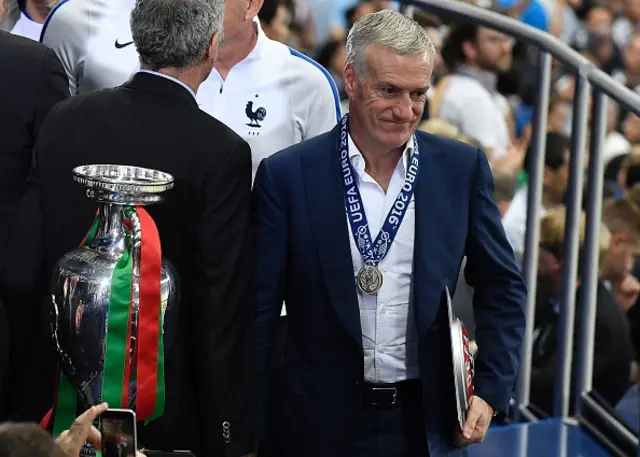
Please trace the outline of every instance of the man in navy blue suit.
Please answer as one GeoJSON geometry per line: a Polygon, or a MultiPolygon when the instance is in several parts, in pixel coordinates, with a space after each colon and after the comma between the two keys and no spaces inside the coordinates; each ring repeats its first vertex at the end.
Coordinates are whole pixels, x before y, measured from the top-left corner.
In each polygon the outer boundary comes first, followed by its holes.
{"type": "Polygon", "coordinates": [[[493,181],[485,154],[476,148],[417,131],[433,69],[435,50],[422,28],[409,18],[390,10],[362,17],[349,32],[344,77],[350,113],[331,131],[265,159],[259,167],[254,188],[254,222],[256,298],[256,349],[259,437],[276,443],[280,455],[314,457],[433,457],[465,455],[464,446],[482,441],[494,414],[507,411],[516,373],[525,324],[524,307],[526,291],[501,224],[499,211],[492,198],[493,181]],[[475,288],[474,303],[477,346],[475,387],[466,422],[455,441],[453,437],[456,418],[447,327],[440,299],[445,286],[454,290],[463,256],[467,256],[466,281],[475,288]],[[283,298],[288,308],[289,328],[277,392],[270,391],[269,358],[283,298]],[[276,416],[266,414],[272,402],[276,416]]]}

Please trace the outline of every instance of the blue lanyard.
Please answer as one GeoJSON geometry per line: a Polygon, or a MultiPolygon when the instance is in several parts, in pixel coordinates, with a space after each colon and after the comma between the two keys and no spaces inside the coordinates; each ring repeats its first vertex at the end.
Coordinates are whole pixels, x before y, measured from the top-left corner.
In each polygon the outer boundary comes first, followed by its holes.
{"type": "Polygon", "coordinates": [[[397,233],[401,223],[407,211],[418,180],[420,159],[417,142],[414,137],[414,149],[410,159],[404,183],[374,242],[372,239],[360,192],[357,183],[357,177],[349,159],[348,132],[348,114],[342,118],[339,148],[339,155],[344,188],[345,199],[350,225],[355,243],[361,255],[365,265],[377,266],[387,253],[397,233]]]}

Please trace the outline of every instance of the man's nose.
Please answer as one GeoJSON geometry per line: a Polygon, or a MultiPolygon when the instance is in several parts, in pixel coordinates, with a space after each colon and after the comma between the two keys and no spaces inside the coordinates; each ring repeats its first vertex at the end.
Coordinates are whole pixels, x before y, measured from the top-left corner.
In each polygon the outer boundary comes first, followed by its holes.
{"type": "Polygon", "coordinates": [[[400,98],[395,104],[393,108],[393,112],[394,116],[397,120],[407,122],[411,121],[413,113],[413,104],[410,95],[407,94],[400,98]]]}

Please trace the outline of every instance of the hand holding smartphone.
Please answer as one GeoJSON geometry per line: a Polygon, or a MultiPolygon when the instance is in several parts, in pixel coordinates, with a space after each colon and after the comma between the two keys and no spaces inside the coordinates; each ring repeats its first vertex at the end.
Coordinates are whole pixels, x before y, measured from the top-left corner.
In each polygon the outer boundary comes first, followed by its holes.
{"type": "Polygon", "coordinates": [[[102,457],[136,457],[137,443],[136,416],[134,411],[129,409],[107,409],[100,417],[100,427],[102,443],[102,457]]]}

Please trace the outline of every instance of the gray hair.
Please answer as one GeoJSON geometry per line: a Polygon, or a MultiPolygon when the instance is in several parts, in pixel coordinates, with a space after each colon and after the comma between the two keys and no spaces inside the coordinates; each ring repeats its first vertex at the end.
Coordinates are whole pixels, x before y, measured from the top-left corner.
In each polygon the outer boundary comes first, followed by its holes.
{"type": "Polygon", "coordinates": [[[211,39],[216,32],[222,34],[223,24],[224,0],[137,0],[135,7],[131,13],[130,21],[133,40],[139,54],[141,63],[156,69],[172,67],[177,68],[188,68],[198,63],[205,55],[211,39]]]}
{"type": "Polygon", "coordinates": [[[398,12],[391,10],[384,10],[379,12],[365,15],[355,23],[348,34],[346,48],[346,63],[354,66],[357,75],[361,77],[364,73],[366,64],[365,53],[368,45],[379,44],[390,47],[400,55],[416,55],[426,52],[431,63],[435,60],[436,52],[435,47],[422,27],[414,20],[398,12]]]}

